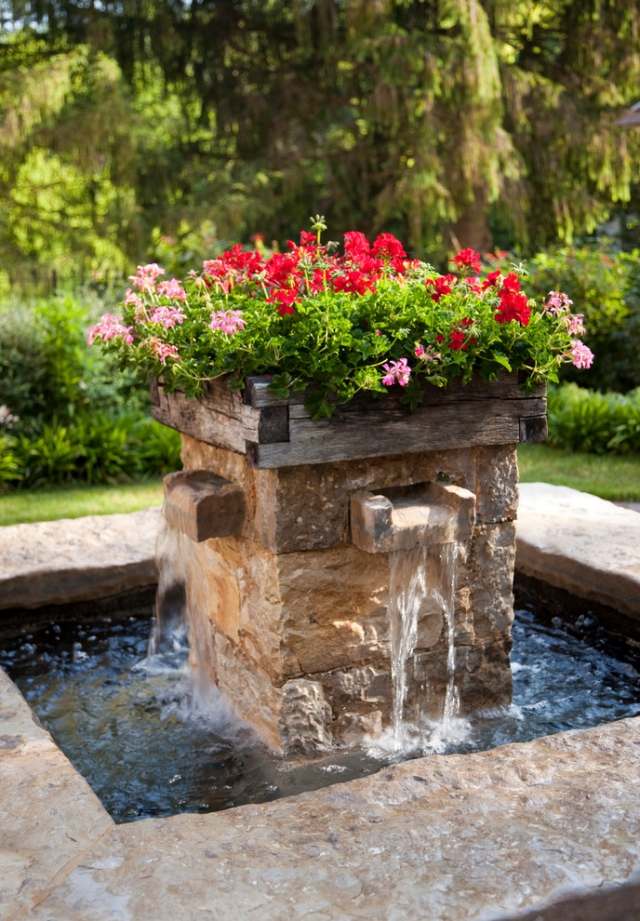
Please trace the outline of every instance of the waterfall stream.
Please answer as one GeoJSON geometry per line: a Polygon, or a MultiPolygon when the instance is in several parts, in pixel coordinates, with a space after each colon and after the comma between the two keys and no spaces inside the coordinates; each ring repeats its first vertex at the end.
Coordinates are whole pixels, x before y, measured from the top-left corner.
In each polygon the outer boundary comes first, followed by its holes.
{"type": "Polygon", "coordinates": [[[391,654],[391,667],[393,694],[392,705],[392,724],[393,740],[396,747],[402,748],[404,740],[404,711],[408,688],[408,666],[416,647],[419,611],[426,597],[427,591],[427,553],[425,545],[419,545],[411,550],[393,552],[390,556],[389,614],[390,620],[391,654]]]}
{"type": "Polygon", "coordinates": [[[393,749],[401,751],[415,745],[416,733],[423,735],[423,725],[429,727],[428,747],[439,749],[455,727],[459,706],[459,693],[456,685],[455,616],[455,572],[458,553],[457,543],[440,544],[438,575],[435,585],[428,585],[427,569],[428,551],[426,546],[418,546],[408,551],[396,551],[390,555],[390,570],[389,607],[391,650],[391,669],[393,694],[390,744],[393,749]],[[404,718],[413,659],[417,644],[420,613],[430,593],[442,610],[445,624],[447,648],[447,677],[441,720],[435,724],[426,720],[425,715],[418,706],[417,725],[409,724],[404,718]]]}
{"type": "Polygon", "coordinates": [[[154,618],[144,667],[150,671],[182,669],[189,677],[188,699],[184,703],[194,716],[217,717],[220,710],[220,696],[215,685],[215,653],[212,630],[206,612],[188,601],[187,590],[189,567],[194,565],[193,544],[190,538],[163,522],[158,537],[156,549],[158,580],[154,618]]]}

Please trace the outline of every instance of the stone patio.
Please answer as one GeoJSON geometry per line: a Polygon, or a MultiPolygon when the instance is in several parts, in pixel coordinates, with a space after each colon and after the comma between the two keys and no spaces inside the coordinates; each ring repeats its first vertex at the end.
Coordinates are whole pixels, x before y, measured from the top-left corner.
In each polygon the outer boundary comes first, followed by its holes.
{"type": "MultiPolygon", "coordinates": [[[[241,807],[207,815],[188,815],[115,826],[88,786],[34,718],[15,686],[0,674],[0,916],[3,920],[78,921],[226,921],[229,917],[267,921],[345,921],[358,918],[373,921],[637,921],[640,916],[640,717],[465,756],[432,756],[405,763],[366,778],[264,805],[241,807]]],[[[607,604],[623,602],[632,613],[640,545],[630,520],[616,517],[638,515],[573,491],[535,485],[523,487],[518,552],[523,565],[552,580],[565,579],[581,597],[592,598],[600,585],[607,604]],[[568,528],[558,534],[560,505],[568,528]],[[624,586],[621,596],[612,595],[618,577],[624,586]]],[[[83,520],[47,525],[48,553],[42,524],[0,529],[0,550],[12,549],[0,579],[0,607],[15,609],[29,599],[46,603],[46,584],[54,584],[56,564],[68,573],[70,559],[81,558],[83,520]],[[33,529],[40,529],[38,563],[30,583],[27,564],[33,529]],[[77,537],[73,553],[64,550],[70,528],[77,537]]],[[[108,555],[97,567],[94,555],[85,570],[75,562],[74,578],[86,598],[91,584],[112,590],[108,555]]],[[[117,536],[109,517],[87,524],[90,533],[117,536]]],[[[149,534],[145,560],[136,559],[139,573],[150,573],[152,540],[149,534]]],[[[137,519],[115,525],[137,539],[137,519]]],[[[127,571],[120,556],[110,562],[127,571]]]]}

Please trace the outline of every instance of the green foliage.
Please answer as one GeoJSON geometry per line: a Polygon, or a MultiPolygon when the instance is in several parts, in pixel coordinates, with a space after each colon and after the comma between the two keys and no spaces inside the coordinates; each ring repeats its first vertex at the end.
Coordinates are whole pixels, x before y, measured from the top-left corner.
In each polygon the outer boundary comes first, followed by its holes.
{"type": "Polygon", "coordinates": [[[163,474],[179,466],[180,460],[179,453],[180,443],[178,434],[148,418],[137,415],[112,416],[101,413],[81,414],[73,422],[44,424],[35,435],[20,435],[10,439],[0,435],[0,484],[24,487],[32,487],[76,481],[96,484],[101,483],[132,481],[147,476],[163,474]]]}
{"type": "Polygon", "coordinates": [[[95,483],[129,480],[162,473],[179,465],[178,435],[148,418],[147,393],[133,374],[117,370],[115,356],[88,350],[86,343],[86,326],[95,315],[95,304],[65,296],[18,306],[10,302],[0,307],[0,407],[6,407],[12,418],[8,422],[0,417],[0,486],[34,486],[78,480],[95,483]]]}
{"type": "Polygon", "coordinates": [[[550,442],[557,447],[596,454],[614,453],[619,454],[640,453],[640,387],[626,395],[614,393],[601,393],[581,388],[569,382],[551,391],[549,397],[550,442]]]}
{"type": "Polygon", "coordinates": [[[13,5],[14,26],[2,38],[3,65],[0,69],[0,256],[13,284],[102,281],[125,274],[131,262],[164,257],[165,239],[171,239],[175,274],[229,239],[248,240],[255,231],[282,242],[290,226],[304,223],[309,202],[322,209],[338,232],[354,225],[372,234],[386,226],[410,241],[414,253],[442,261],[454,244],[488,245],[488,214],[512,243],[529,251],[585,234],[630,200],[640,157],[640,133],[617,127],[614,117],[636,99],[640,68],[638,4],[577,0],[525,0],[516,4],[486,0],[336,0],[201,2],[149,0],[142,13],[134,0],[83,6],[69,0],[52,0],[48,4],[13,5]]]}
{"type": "Polygon", "coordinates": [[[15,439],[9,435],[0,432],[0,492],[5,487],[19,479],[19,463],[15,451],[15,439]]]}
{"type": "MultiPolygon", "coordinates": [[[[527,264],[528,274],[527,284],[536,297],[543,299],[550,290],[565,291],[574,302],[574,310],[584,314],[587,330],[585,340],[596,355],[596,361],[580,382],[593,388],[624,392],[640,386],[640,362],[638,358],[638,344],[640,340],[640,250],[624,253],[597,246],[588,246],[577,248],[561,248],[539,254],[527,264]]],[[[568,366],[563,369],[563,377],[575,380],[576,372],[568,366]]]]}
{"type": "Polygon", "coordinates": [[[43,420],[59,419],[64,420],[89,409],[115,412],[147,409],[146,395],[133,375],[117,371],[114,357],[88,350],[86,344],[86,327],[97,314],[98,305],[92,297],[64,295],[22,303],[7,301],[0,305],[0,406],[5,405],[29,431],[43,420]]]}

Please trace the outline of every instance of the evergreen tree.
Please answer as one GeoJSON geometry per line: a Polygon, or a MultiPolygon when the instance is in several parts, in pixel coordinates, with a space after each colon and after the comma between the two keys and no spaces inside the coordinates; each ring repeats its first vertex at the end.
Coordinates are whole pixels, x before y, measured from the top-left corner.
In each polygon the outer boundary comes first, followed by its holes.
{"type": "MultiPolygon", "coordinates": [[[[353,226],[373,234],[385,227],[408,240],[414,252],[441,259],[455,245],[491,246],[493,235],[527,251],[589,232],[629,199],[640,156],[640,133],[614,124],[623,107],[635,102],[640,73],[640,0],[342,0],[107,0],[96,6],[69,0],[3,3],[6,37],[1,48],[0,89],[4,113],[0,141],[12,153],[0,179],[0,189],[11,223],[41,225],[40,203],[21,189],[48,169],[67,174],[59,223],[83,201],[79,230],[90,224],[104,256],[147,256],[153,228],[190,241],[200,227],[222,238],[247,238],[256,230],[281,241],[315,211],[327,214],[333,236],[353,226]],[[66,85],[63,101],[37,102],[44,82],[52,87],[66,85]],[[59,75],[79,58],[82,79],[59,75]]],[[[33,246],[7,226],[0,226],[2,247],[35,259],[33,246]]],[[[40,253],[51,229],[43,225],[40,253]]],[[[97,241],[91,259],[99,260],[97,241]]]]}

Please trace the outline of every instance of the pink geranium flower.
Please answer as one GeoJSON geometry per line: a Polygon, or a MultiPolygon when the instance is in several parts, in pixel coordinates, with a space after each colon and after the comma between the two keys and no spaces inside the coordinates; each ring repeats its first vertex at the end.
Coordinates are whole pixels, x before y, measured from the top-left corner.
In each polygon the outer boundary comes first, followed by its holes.
{"type": "Polygon", "coordinates": [[[175,278],[168,279],[170,280],[160,282],[157,286],[157,291],[158,295],[166,297],[173,300],[177,300],[182,302],[186,301],[187,294],[179,280],[175,278]]]}
{"type": "Polygon", "coordinates": [[[218,311],[213,314],[210,323],[210,328],[215,331],[220,331],[228,335],[233,335],[245,328],[246,324],[242,316],[242,311],[238,310],[229,310],[225,311],[218,311]]]}
{"type": "Polygon", "coordinates": [[[154,337],[150,339],[150,344],[153,352],[162,365],[165,365],[168,359],[179,360],[179,353],[177,347],[168,343],[164,342],[158,338],[154,337]]]}
{"type": "Polygon", "coordinates": [[[152,290],[159,276],[164,275],[164,270],[156,263],[137,266],[136,275],[129,276],[132,286],[141,291],[148,291],[152,290]]]}
{"type": "Polygon", "coordinates": [[[140,308],[144,306],[143,299],[131,289],[127,289],[125,293],[124,302],[125,306],[133,306],[137,308],[140,308]]]}
{"type": "Polygon", "coordinates": [[[116,339],[121,339],[125,344],[129,345],[133,343],[133,331],[131,327],[125,325],[121,322],[120,318],[115,315],[107,313],[102,316],[98,323],[91,327],[88,332],[87,337],[88,344],[92,345],[97,339],[106,342],[116,339]]]}
{"type": "Polygon", "coordinates": [[[166,329],[170,329],[177,325],[182,324],[185,319],[185,315],[181,309],[168,306],[160,306],[153,309],[150,315],[150,321],[161,325],[166,329]]]}
{"type": "Polygon", "coordinates": [[[543,306],[544,312],[555,316],[561,313],[568,312],[574,302],[563,292],[551,290],[543,306]]]}
{"type": "Polygon", "coordinates": [[[567,314],[562,318],[570,335],[575,336],[580,336],[585,333],[584,316],[583,314],[567,314]]]}
{"type": "Polygon", "coordinates": [[[441,353],[436,351],[432,346],[425,347],[419,343],[416,346],[414,351],[417,358],[427,363],[437,361],[441,359],[441,353]]]}
{"type": "Polygon", "coordinates": [[[587,369],[592,366],[594,359],[594,355],[589,347],[584,344],[580,339],[573,339],[571,343],[571,360],[573,365],[579,369],[587,369]]]}
{"type": "Polygon", "coordinates": [[[411,372],[411,368],[409,367],[407,358],[403,357],[397,361],[391,361],[383,365],[383,368],[386,373],[382,378],[382,382],[385,386],[390,387],[396,384],[403,387],[409,383],[411,372]]]}

